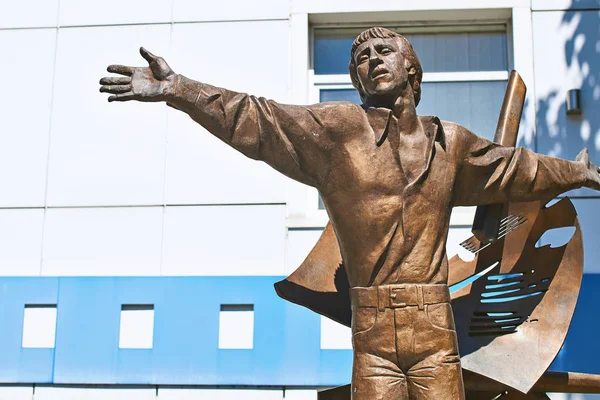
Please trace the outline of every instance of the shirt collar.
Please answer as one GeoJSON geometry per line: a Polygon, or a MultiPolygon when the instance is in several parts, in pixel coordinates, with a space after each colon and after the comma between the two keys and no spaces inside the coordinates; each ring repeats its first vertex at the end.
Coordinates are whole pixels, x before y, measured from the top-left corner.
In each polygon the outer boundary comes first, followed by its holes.
{"type": "MultiPolygon", "coordinates": [[[[366,115],[370,126],[371,126],[377,146],[381,146],[386,140],[393,116],[393,114],[391,110],[387,108],[370,107],[366,109],[366,115]]],[[[438,141],[445,149],[445,143],[444,136],[440,121],[437,117],[431,116],[419,116],[425,128],[425,133],[430,140],[431,141],[438,141]]]]}
{"type": "Polygon", "coordinates": [[[391,109],[383,108],[370,107],[366,109],[366,113],[369,124],[373,131],[375,140],[377,146],[381,146],[387,137],[390,124],[393,115],[391,109]]]}

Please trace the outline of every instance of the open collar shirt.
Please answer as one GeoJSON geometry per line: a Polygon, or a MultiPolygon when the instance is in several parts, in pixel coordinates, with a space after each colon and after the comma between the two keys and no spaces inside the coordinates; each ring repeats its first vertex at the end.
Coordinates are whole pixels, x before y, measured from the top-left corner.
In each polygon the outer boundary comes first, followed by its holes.
{"type": "Polygon", "coordinates": [[[349,102],[322,103],[308,106],[287,105],[197,82],[180,76],[172,105],[186,112],[197,122],[224,142],[251,158],[264,161],[288,177],[317,188],[322,197],[335,232],[351,287],[404,283],[446,284],[448,277],[448,264],[445,247],[452,207],[551,198],[565,191],[583,186],[585,180],[585,168],[583,164],[540,155],[525,149],[504,147],[477,136],[461,126],[432,117],[420,117],[421,127],[417,132],[401,132],[396,118],[388,108],[365,108],[349,102]]]}

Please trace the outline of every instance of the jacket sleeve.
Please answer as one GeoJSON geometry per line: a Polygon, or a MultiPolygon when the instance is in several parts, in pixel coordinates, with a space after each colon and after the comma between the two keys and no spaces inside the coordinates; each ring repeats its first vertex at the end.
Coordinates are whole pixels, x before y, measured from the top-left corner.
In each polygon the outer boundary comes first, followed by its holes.
{"type": "Polygon", "coordinates": [[[168,105],[186,112],[195,121],[221,140],[250,158],[261,160],[291,178],[311,186],[318,186],[327,174],[328,169],[329,155],[332,145],[329,134],[323,123],[322,106],[300,106],[279,104],[274,101],[224,89],[192,80],[180,75],[176,84],[174,98],[168,101],[168,105]]]}
{"type": "Polygon", "coordinates": [[[523,148],[504,147],[477,136],[461,126],[457,131],[456,142],[457,171],[453,196],[455,206],[477,205],[515,201],[549,200],[566,191],[582,187],[586,181],[585,166],[581,163],[538,154],[523,148]]]}

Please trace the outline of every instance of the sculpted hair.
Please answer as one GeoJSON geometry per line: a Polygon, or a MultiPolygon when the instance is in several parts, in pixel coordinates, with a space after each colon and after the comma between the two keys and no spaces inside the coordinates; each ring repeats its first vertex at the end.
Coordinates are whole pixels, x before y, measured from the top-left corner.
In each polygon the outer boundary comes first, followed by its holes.
{"type": "Polygon", "coordinates": [[[360,33],[354,41],[352,45],[350,57],[349,70],[353,86],[357,89],[363,102],[365,95],[357,75],[355,59],[355,53],[357,48],[363,43],[369,40],[379,38],[395,38],[399,43],[399,47],[406,63],[405,67],[409,72],[414,68],[414,78],[412,82],[412,87],[414,95],[415,107],[419,103],[421,95],[421,84],[423,72],[420,62],[410,42],[403,36],[386,28],[378,27],[374,27],[360,33]]]}

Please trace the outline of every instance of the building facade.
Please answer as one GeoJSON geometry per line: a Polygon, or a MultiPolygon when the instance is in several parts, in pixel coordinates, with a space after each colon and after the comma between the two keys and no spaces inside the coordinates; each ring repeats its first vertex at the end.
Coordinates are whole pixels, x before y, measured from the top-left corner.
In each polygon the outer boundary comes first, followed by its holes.
{"type": "MultiPolygon", "coordinates": [[[[217,2],[182,0],[79,1],[75,0],[0,0],[0,75],[3,79],[0,111],[0,400],[174,399],[316,399],[317,388],[348,384],[351,370],[350,331],[307,310],[277,298],[272,285],[300,265],[328,220],[316,190],[295,182],[227,147],[183,114],[161,104],[108,104],[97,85],[109,64],[145,65],[138,52],[140,45],[165,58],[176,72],[209,83],[295,105],[340,100],[358,101],[347,71],[350,41],[364,28],[381,25],[405,34],[412,42],[424,68],[422,101],[417,113],[455,121],[483,136],[492,137],[510,70],[517,69],[529,87],[517,145],[571,160],[586,146],[594,163],[600,162],[600,0],[422,0],[418,2],[338,0],[224,0],[217,2]],[[570,89],[581,89],[580,115],[567,115],[565,99],[570,89]]],[[[584,189],[569,193],[580,215],[585,249],[584,282],[571,330],[552,369],[600,373],[597,310],[600,299],[600,194],[584,189]]],[[[469,236],[474,209],[455,208],[447,253],[470,257],[458,244],[469,236]]],[[[564,232],[541,239],[551,245],[569,239],[564,232]]],[[[591,399],[600,397],[553,395],[553,399],[591,399]]]]}

